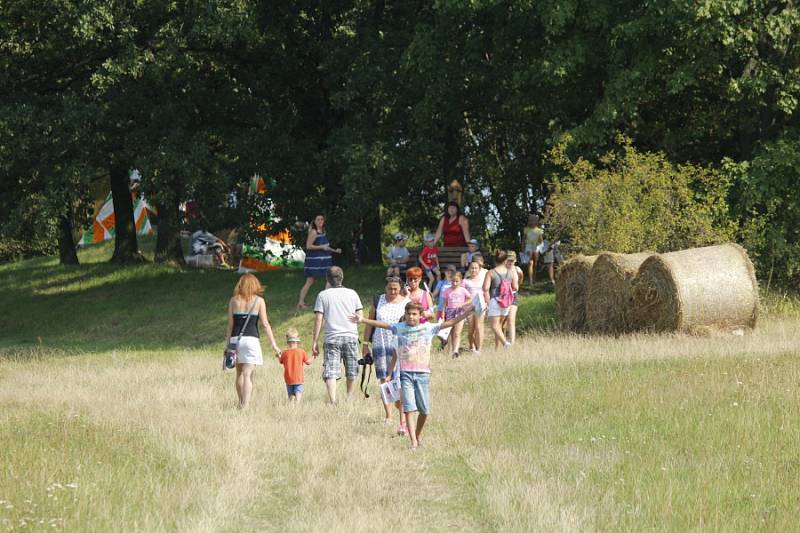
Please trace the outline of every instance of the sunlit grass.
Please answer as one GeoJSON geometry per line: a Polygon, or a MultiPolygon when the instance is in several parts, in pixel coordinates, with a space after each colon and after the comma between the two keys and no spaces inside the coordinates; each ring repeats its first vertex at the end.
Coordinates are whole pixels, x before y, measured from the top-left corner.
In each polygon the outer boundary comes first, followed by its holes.
{"type": "MultiPolygon", "coordinates": [[[[796,444],[799,438],[800,324],[791,305],[770,303],[757,331],[740,336],[625,336],[617,338],[554,334],[551,292],[522,297],[519,323],[529,333],[513,350],[452,358],[435,351],[432,384],[433,413],[420,451],[410,452],[407,441],[383,424],[374,383],[368,401],[361,395],[334,408],[325,405],[320,360],[307,369],[304,401],[297,409],[287,405],[281,367],[269,357],[257,371],[254,403],[246,413],[235,409],[232,374],[219,371],[227,299],[238,276],[234,272],[186,270],[150,265],[121,268],[103,263],[109,251],[95,261],[65,270],[44,259],[0,267],[0,527],[77,530],[371,530],[382,525],[403,530],[793,530],[800,517],[796,444]]],[[[262,274],[272,321],[280,340],[288,326],[300,328],[304,348],[309,349],[312,314],[292,309],[303,278],[298,271],[262,274]]],[[[365,303],[382,283],[381,268],[347,269],[345,283],[358,289],[365,303]]]]}

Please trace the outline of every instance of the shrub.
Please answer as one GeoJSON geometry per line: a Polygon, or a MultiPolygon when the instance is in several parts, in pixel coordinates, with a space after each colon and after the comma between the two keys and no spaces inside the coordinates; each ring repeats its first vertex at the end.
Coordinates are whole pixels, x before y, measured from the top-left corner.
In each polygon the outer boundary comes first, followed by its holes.
{"type": "Polygon", "coordinates": [[[35,256],[40,256],[53,255],[58,253],[58,245],[57,241],[44,240],[24,241],[24,240],[4,238],[0,240],[0,262],[7,262],[14,261],[35,256]]]}
{"type": "Polygon", "coordinates": [[[800,289],[800,195],[797,191],[800,178],[800,133],[789,133],[775,141],[762,146],[751,161],[736,163],[728,159],[724,163],[724,170],[734,180],[735,190],[733,209],[741,220],[740,240],[749,252],[761,277],[769,282],[795,289],[800,289]]]}
{"type": "Polygon", "coordinates": [[[570,236],[570,251],[592,254],[602,251],[633,253],[647,250],[664,252],[729,241],[736,235],[737,226],[729,214],[727,199],[730,180],[715,170],[694,165],[676,165],[670,162],[663,153],[643,153],[636,150],[627,138],[619,137],[617,149],[602,156],[598,165],[581,158],[574,162],[567,157],[568,138],[549,152],[549,159],[558,169],[549,182],[551,192],[549,221],[555,232],[570,236]]]}

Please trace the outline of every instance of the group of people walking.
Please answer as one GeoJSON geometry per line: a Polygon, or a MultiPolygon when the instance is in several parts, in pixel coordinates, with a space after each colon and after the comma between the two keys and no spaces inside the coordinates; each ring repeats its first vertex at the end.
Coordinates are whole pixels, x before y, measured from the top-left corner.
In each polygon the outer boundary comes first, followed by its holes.
{"type": "MultiPolygon", "coordinates": [[[[304,384],[303,368],[322,356],[322,378],[325,383],[329,403],[337,404],[337,382],[344,374],[347,396],[352,395],[360,368],[359,359],[373,361],[377,379],[382,383],[396,382],[401,393],[399,402],[386,401],[383,406],[385,423],[393,424],[395,409],[399,415],[398,434],[408,434],[413,449],[420,445],[422,432],[431,410],[430,392],[431,352],[436,338],[442,339],[450,348],[454,358],[459,356],[463,322],[469,320],[469,349],[480,354],[483,340],[483,323],[487,315],[495,336],[495,348],[507,347],[513,342],[515,301],[508,295],[517,292],[520,280],[514,252],[501,251],[496,254],[496,266],[488,271],[477,262],[471,262],[463,286],[460,272],[449,272],[450,287],[439,287],[443,303],[443,314],[431,293],[420,287],[423,271],[416,267],[408,269],[406,283],[396,276],[387,277],[383,292],[375,296],[367,314],[357,293],[343,285],[344,274],[341,268],[332,265],[325,270],[326,288],[318,294],[313,309],[315,314],[310,355],[300,347],[301,340],[296,329],[288,330],[286,337],[287,346],[284,350],[278,345],[269,322],[261,284],[253,274],[242,274],[229,301],[226,341],[234,345],[237,354],[235,383],[240,408],[247,408],[252,396],[254,367],[264,364],[259,334],[262,328],[279,363],[283,365],[289,401],[300,401],[304,384]],[[358,324],[364,324],[363,336],[359,335],[358,324]]],[[[330,245],[319,243],[316,228],[319,250],[329,252],[330,245]]]]}

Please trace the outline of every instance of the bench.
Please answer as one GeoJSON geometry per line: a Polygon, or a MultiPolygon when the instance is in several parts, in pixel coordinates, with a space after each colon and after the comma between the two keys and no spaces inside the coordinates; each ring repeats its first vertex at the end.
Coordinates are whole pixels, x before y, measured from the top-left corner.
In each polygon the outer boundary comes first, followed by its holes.
{"type": "MultiPolygon", "coordinates": [[[[468,251],[468,247],[440,247],[438,256],[439,260],[440,269],[444,269],[449,265],[454,265],[457,269],[461,270],[460,262],[462,254],[468,251]]],[[[409,257],[408,266],[419,266],[418,258],[421,248],[417,247],[408,247],[409,257]]],[[[480,249],[484,259],[484,263],[488,265],[491,258],[488,250],[480,249]]]]}

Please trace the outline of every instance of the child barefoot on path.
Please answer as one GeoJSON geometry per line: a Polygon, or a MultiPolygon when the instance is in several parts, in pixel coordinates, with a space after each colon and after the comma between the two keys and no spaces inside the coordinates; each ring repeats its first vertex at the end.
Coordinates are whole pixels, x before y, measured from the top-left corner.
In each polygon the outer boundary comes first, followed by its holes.
{"type": "Polygon", "coordinates": [[[389,366],[393,369],[398,360],[399,362],[403,409],[413,450],[419,446],[421,434],[430,411],[429,389],[431,366],[431,340],[440,329],[450,327],[460,323],[472,313],[473,309],[469,304],[463,308],[464,313],[455,318],[439,324],[430,322],[420,323],[423,307],[410,301],[405,308],[404,322],[393,324],[367,319],[354,314],[349,317],[351,321],[389,330],[397,337],[398,348],[389,366]]]}

